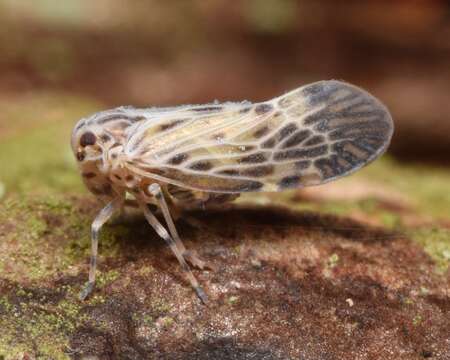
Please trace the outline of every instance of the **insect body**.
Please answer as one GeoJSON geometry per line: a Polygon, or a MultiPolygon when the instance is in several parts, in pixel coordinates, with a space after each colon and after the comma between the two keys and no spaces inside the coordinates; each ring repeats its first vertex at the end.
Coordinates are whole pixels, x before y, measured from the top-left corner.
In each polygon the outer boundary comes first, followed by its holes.
{"type": "Polygon", "coordinates": [[[112,215],[123,206],[127,192],[135,198],[149,223],[171,248],[201,300],[206,302],[206,296],[195,279],[186,260],[201,268],[205,264],[186,250],[178,235],[170,214],[169,205],[174,203],[180,206],[207,205],[232,200],[244,192],[275,191],[322,184],[350,174],[377,158],[387,149],[393,132],[393,122],[387,109],[375,98],[360,88],[338,81],[322,81],[304,86],[272,100],[253,104],[249,102],[183,106],[167,108],[136,109],[131,107],[122,107],[97,113],[88,118],[80,120],[73,131],[71,145],[80,167],[83,179],[89,190],[107,203],[92,223],[92,251],[88,284],[80,296],[84,299],[92,290],[94,285],[99,229],[112,215]],[[147,207],[151,201],[159,206],[167,224],[167,230],[147,207]]]}

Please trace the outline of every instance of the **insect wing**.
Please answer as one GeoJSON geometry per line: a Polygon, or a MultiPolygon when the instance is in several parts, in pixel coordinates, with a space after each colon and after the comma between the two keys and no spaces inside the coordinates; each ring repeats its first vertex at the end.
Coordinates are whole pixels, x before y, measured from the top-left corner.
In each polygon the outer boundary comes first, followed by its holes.
{"type": "Polygon", "coordinates": [[[153,179],[191,189],[210,192],[233,193],[256,191],[275,191],[325,183],[351,173],[374,160],[386,150],[393,132],[393,123],[388,110],[375,98],[360,88],[338,81],[322,81],[302,87],[270,101],[254,104],[245,102],[183,107],[173,111],[154,112],[153,118],[140,124],[129,138],[125,151],[128,156],[130,170],[153,179]]]}

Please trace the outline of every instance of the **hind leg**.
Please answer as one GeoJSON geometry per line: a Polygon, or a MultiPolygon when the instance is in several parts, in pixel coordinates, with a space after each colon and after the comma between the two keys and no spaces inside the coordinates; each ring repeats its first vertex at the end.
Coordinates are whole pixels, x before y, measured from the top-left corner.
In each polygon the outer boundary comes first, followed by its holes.
{"type": "Polygon", "coordinates": [[[171,215],[168,206],[161,188],[159,184],[154,183],[148,187],[149,191],[155,198],[158,203],[168,227],[170,233],[175,242],[176,246],[179,250],[185,259],[193,266],[198,268],[202,270],[206,268],[212,269],[213,268],[204,261],[199,258],[195,251],[190,251],[186,249],[179,236],[174,223],[171,215]]]}
{"type": "Polygon", "coordinates": [[[174,254],[178,260],[180,264],[182,269],[185,273],[192,287],[195,291],[200,300],[205,304],[207,303],[207,296],[200,286],[198,282],[189,267],[179,248],[177,246],[175,240],[171,237],[167,231],[154,215],[151,212],[145,203],[141,203],[140,206],[143,212],[145,217],[149,223],[161,238],[163,238],[174,254]]]}

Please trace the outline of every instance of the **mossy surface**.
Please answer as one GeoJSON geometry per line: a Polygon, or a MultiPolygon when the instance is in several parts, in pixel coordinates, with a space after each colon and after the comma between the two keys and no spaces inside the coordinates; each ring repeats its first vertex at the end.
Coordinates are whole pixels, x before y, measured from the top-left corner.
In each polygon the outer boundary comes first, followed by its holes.
{"type": "Polygon", "coordinates": [[[417,211],[425,215],[430,215],[436,219],[444,219],[448,220],[450,215],[450,169],[447,167],[443,167],[420,165],[413,165],[396,161],[388,157],[386,157],[368,167],[364,171],[360,176],[390,187],[401,193],[406,197],[412,200],[416,205],[417,211]]]}
{"type": "MultiPolygon", "coordinates": [[[[235,336],[251,348],[257,327],[260,341],[269,343],[268,333],[281,332],[293,335],[301,326],[305,334],[304,341],[317,349],[322,345],[318,339],[324,336],[338,349],[345,347],[351,354],[357,348],[335,336],[342,331],[352,334],[364,344],[374,340],[365,326],[373,326],[381,332],[389,329],[398,335],[396,321],[414,336],[413,346],[402,346],[379,340],[385,347],[412,355],[418,346],[423,350],[443,353],[445,324],[440,320],[449,303],[447,290],[450,258],[449,214],[450,210],[450,170],[403,164],[387,156],[347,179],[321,187],[314,194],[303,191],[245,196],[229,209],[218,212],[195,212],[191,214],[202,227],[180,220],[177,225],[187,246],[194,249],[221,270],[214,272],[194,272],[211,297],[210,309],[202,307],[183,278],[176,262],[163,243],[140,216],[108,224],[102,231],[96,292],[87,302],[80,302],[77,296],[87,278],[90,224],[101,205],[83,188],[69,145],[71,128],[78,118],[100,107],[87,99],[51,94],[39,94],[35,97],[19,97],[5,102],[7,118],[1,119],[0,152],[0,325],[0,355],[10,360],[26,353],[41,359],[64,359],[88,354],[100,356],[115,351],[128,351],[127,356],[136,358],[152,351],[184,351],[178,344],[181,337],[187,349],[200,349],[205,342],[235,336]],[[368,182],[377,190],[356,195],[347,190],[368,182]],[[343,186],[342,190],[332,190],[332,186],[343,186]],[[270,322],[263,316],[272,313],[270,322]]],[[[273,346],[278,349],[289,349],[288,337],[273,346]]],[[[289,354],[298,355],[298,343],[289,354]]]]}
{"type": "Polygon", "coordinates": [[[448,229],[434,228],[422,228],[422,229],[411,231],[412,238],[423,247],[428,254],[430,254],[436,263],[439,270],[444,273],[448,270],[450,262],[450,232],[448,229]]]}

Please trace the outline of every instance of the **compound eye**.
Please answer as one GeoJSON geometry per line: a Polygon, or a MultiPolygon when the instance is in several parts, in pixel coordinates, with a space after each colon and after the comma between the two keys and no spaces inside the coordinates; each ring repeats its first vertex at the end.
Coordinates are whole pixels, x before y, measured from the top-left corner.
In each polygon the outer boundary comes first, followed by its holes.
{"type": "Polygon", "coordinates": [[[85,147],[89,145],[93,145],[96,143],[96,139],[97,139],[94,133],[90,132],[85,132],[80,138],[80,145],[81,147],[85,147]]]}

